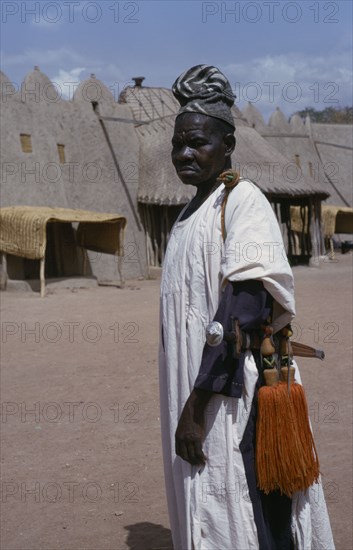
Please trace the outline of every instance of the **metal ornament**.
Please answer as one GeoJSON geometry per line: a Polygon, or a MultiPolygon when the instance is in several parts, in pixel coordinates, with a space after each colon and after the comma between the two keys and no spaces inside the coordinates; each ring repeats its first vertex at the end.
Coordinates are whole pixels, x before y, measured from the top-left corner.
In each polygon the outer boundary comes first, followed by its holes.
{"type": "Polygon", "coordinates": [[[224,330],[222,324],[216,321],[212,322],[206,326],[206,340],[208,344],[212,347],[218,346],[223,340],[224,336],[224,330]]]}

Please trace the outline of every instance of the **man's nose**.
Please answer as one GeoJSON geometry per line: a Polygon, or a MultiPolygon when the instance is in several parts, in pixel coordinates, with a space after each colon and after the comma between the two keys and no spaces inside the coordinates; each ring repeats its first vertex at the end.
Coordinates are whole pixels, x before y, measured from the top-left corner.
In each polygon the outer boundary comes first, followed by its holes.
{"type": "Polygon", "coordinates": [[[183,145],[185,146],[180,147],[177,152],[173,155],[175,160],[179,161],[183,161],[191,159],[193,159],[193,154],[192,149],[190,149],[187,145],[183,145]]]}

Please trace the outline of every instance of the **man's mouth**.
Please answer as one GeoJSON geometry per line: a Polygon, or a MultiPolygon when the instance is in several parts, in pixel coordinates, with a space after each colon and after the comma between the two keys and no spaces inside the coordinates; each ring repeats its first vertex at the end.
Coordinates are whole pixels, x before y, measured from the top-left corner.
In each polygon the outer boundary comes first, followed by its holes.
{"type": "Polygon", "coordinates": [[[177,172],[196,172],[195,168],[194,168],[191,166],[180,166],[178,167],[177,168],[177,172]]]}

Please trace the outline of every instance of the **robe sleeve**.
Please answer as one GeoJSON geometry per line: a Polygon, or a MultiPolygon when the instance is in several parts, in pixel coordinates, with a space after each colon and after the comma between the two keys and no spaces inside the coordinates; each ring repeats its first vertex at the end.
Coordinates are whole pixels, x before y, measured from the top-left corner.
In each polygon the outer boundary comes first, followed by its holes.
{"type": "MultiPolygon", "coordinates": [[[[250,280],[236,283],[228,282],[225,288],[217,311],[214,320],[220,322],[223,326],[225,331],[231,331],[231,317],[238,318],[242,331],[250,331],[260,327],[272,313],[272,306],[273,300],[271,296],[266,290],[262,282],[257,280],[250,280]]],[[[233,345],[224,341],[217,346],[211,347],[206,342],[203,351],[200,369],[194,387],[233,397],[240,397],[243,389],[243,372],[245,353],[241,353],[239,358],[233,358],[233,345]]]]}
{"type": "Polygon", "coordinates": [[[241,180],[237,186],[230,192],[225,212],[226,237],[221,267],[223,286],[228,281],[237,282],[249,280],[261,280],[264,286],[274,299],[272,324],[275,333],[293,320],[295,314],[294,291],[294,283],[293,274],[288,262],[280,229],[274,212],[269,202],[261,191],[251,182],[247,180],[241,180]]]}

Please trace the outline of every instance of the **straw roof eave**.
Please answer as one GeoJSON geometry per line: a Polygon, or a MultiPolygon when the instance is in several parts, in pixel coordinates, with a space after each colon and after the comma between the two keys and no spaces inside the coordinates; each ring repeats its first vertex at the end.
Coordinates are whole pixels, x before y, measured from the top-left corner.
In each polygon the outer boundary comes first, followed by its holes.
{"type": "Polygon", "coordinates": [[[306,192],[293,194],[273,191],[266,191],[265,194],[268,198],[274,201],[281,200],[286,200],[294,204],[296,201],[301,202],[310,198],[313,198],[317,200],[322,201],[326,200],[330,196],[328,193],[324,193],[312,192],[310,193],[306,192]]]}
{"type": "Polygon", "coordinates": [[[59,222],[64,223],[79,222],[77,233],[78,241],[80,245],[93,250],[114,254],[119,250],[120,253],[127,221],[125,217],[118,214],[97,212],[85,210],[49,207],[13,206],[0,209],[1,230],[0,235],[0,251],[8,254],[31,259],[44,259],[47,241],[46,230],[48,222],[59,222]]]}

